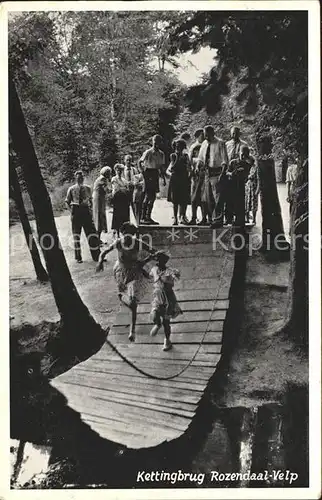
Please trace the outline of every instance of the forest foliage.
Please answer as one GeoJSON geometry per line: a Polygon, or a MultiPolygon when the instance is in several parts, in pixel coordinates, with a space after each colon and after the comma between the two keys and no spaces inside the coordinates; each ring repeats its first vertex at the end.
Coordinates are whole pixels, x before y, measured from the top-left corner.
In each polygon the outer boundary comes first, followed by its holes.
{"type": "Polygon", "coordinates": [[[190,111],[194,113],[204,111],[208,121],[210,114],[219,128],[222,120],[230,124],[238,122],[251,129],[253,124],[254,138],[267,133],[272,135],[278,152],[296,153],[303,159],[307,157],[308,137],[308,17],[305,11],[270,11],[260,12],[251,10],[246,12],[204,11],[196,12],[189,16],[171,32],[170,43],[170,55],[191,50],[196,51],[205,46],[216,50],[216,61],[208,78],[198,85],[188,89],[187,98],[190,111]]]}
{"type": "Polygon", "coordinates": [[[141,155],[154,133],[160,133],[164,136],[167,148],[175,135],[173,125],[184,90],[183,86],[173,73],[165,70],[165,60],[175,65],[175,59],[167,55],[166,40],[167,27],[180,13],[164,13],[161,19],[156,12],[101,12],[42,12],[14,15],[9,24],[9,65],[17,86],[29,129],[36,148],[44,177],[49,188],[72,180],[75,169],[80,168],[87,174],[105,165],[113,166],[116,161],[121,161],[126,153],[141,155]]]}
{"type": "Polygon", "coordinates": [[[148,145],[153,134],[160,133],[164,138],[165,152],[169,154],[172,138],[185,131],[193,132],[197,127],[213,124],[218,135],[227,141],[231,125],[240,125],[244,138],[256,152],[256,136],[268,132],[273,138],[275,160],[279,161],[285,153],[298,154],[305,158],[307,154],[307,128],[308,120],[307,97],[307,14],[303,12],[253,12],[202,11],[197,12],[159,11],[132,12],[94,11],[89,12],[31,12],[12,16],[9,25],[9,65],[17,86],[29,129],[34,143],[46,183],[58,208],[62,207],[66,184],[72,181],[74,171],[81,167],[91,180],[103,165],[113,166],[116,161],[122,161],[124,154],[131,152],[136,160],[148,145]],[[189,51],[197,52],[202,46],[216,50],[213,70],[197,85],[187,89],[169,68],[178,66],[178,54],[189,51]]]}

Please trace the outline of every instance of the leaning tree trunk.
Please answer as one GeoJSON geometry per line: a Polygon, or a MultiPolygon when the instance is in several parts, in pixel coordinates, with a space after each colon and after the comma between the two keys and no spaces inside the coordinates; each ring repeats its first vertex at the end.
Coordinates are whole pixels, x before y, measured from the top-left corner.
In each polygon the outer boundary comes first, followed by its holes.
{"type": "Polygon", "coordinates": [[[14,199],[17,208],[27,244],[28,248],[30,252],[36,275],[38,281],[43,282],[48,282],[49,278],[47,273],[42,263],[36,242],[34,238],[28,217],[25,208],[20,187],[18,176],[15,167],[9,159],[10,177],[10,185],[13,199],[14,199]]]}
{"type": "Polygon", "coordinates": [[[309,215],[308,210],[308,161],[306,160],[299,168],[295,192],[295,198],[291,216],[291,256],[288,311],[287,320],[284,330],[286,334],[296,342],[304,351],[308,351],[308,304],[309,300],[308,295],[308,219],[309,215]]]}
{"type": "Polygon", "coordinates": [[[258,167],[261,207],[262,213],[262,245],[261,250],[268,255],[287,255],[289,251],[289,245],[285,237],[283,223],[277,189],[276,181],[274,160],[271,155],[272,147],[271,138],[268,136],[262,136],[257,139],[257,145],[259,154],[258,159],[258,167]]]}
{"type": "Polygon", "coordinates": [[[69,341],[66,348],[77,348],[75,354],[82,356],[90,346],[95,346],[103,341],[104,333],[99,325],[95,321],[82,301],[73,282],[59,239],[52,208],[51,201],[42,176],[37,158],[24,117],[13,79],[9,79],[9,129],[14,148],[20,158],[27,188],[33,205],[39,239],[44,256],[56,304],[61,317],[62,330],[69,341]]]}

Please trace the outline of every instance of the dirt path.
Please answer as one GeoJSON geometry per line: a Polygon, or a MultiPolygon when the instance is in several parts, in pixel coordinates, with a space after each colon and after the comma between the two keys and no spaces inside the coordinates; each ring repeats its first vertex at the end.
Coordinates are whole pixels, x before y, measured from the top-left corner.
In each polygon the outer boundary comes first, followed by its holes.
{"type": "Polygon", "coordinates": [[[288,283],[288,270],[285,264],[274,264],[274,274],[270,265],[262,261],[262,256],[256,256],[248,264],[244,304],[244,319],[229,366],[229,373],[220,404],[226,407],[233,407],[238,406],[251,407],[274,402],[282,402],[288,385],[305,386],[308,382],[308,362],[298,354],[291,341],[286,340],[276,333],[284,325],[288,296],[287,289],[283,287],[288,283]],[[280,267],[280,274],[276,273],[276,266],[280,267]]]}
{"type": "MultiPolygon", "coordinates": [[[[27,322],[37,326],[42,320],[55,321],[59,319],[54,299],[51,290],[50,284],[45,285],[37,283],[35,276],[31,259],[20,224],[16,224],[10,228],[10,315],[14,316],[11,324],[15,327],[27,322]]],[[[103,273],[95,273],[95,264],[91,259],[86,240],[82,233],[82,242],[83,264],[77,264],[74,259],[70,217],[67,213],[55,219],[62,247],[74,281],[83,300],[97,321],[104,327],[113,321],[118,305],[117,290],[114,282],[112,269],[116,258],[115,252],[109,255],[103,273]]],[[[171,224],[171,206],[166,200],[160,199],[156,201],[154,216],[162,225],[171,224]]],[[[112,242],[112,234],[108,233],[105,238],[106,242],[112,242]]],[[[111,222],[111,214],[108,212],[108,226],[111,222]]],[[[35,229],[34,221],[31,226],[35,229]]]]}
{"type": "MultiPolygon", "coordinates": [[[[265,260],[262,254],[257,252],[249,258],[247,262],[244,304],[244,317],[239,336],[231,359],[228,377],[220,403],[226,407],[244,406],[248,408],[263,404],[282,401],[289,384],[293,384],[298,387],[305,386],[308,382],[308,362],[299,355],[291,341],[286,340],[275,334],[284,324],[287,307],[288,296],[289,262],[270,263],[265,260]]],[[[289,206],[286,200],[286,186],[279,183],[278,188],[286,237],[289,238],[289,206]]],[[[253,232],[260,232],[261,217],[253,232]]]]}
{"type": "MultiPolygon", "coordinates": [[[[27,249],[20,224],[15,224],[10,229],[10,313],[15,318],[11,321],[13,326],[18,326],[23,323],[28,322],[32,324],[38,324],[45,319],[49,321],[55,321],[59,319],[50,284],[42,285],[36,282],[30,255],[27,249]]],[[[110,323],[114,318],[118,303],[115,284],[113,279],[112,270],[116,256],[112,254],[108,257],[104,273],[95,274],[95,266],[91,259],[84,235],[82,235],[82,244],[84,264],[80,265],[74,262],[70,219],[69,214],[67,213],[55,219],[61,242],[73,279],[82,298],[96,319],[104,326],[110,323]]],[[[157,199],[153,215],[162,225],[172,224],[172,210],[170,204],[164,199],[157,199]]],[[[285,185],[278,185],[286,234],[288,234],[288,207],[286,201],[286,190],[285,185]]],[[[272,272],[276,280],[279,280],[280,270],[272,264],[272,272]]],[[[260,232],[261,223],[260,210],[259,213],[256,231],[260,232]]],[[[111,241],[111,232],[107,236],[106,241],[111,241]]],[[[258,275],[253,279],[262,279],[258,275]]],[[[111,214],[108,215],[110,225],[111,214]]],[[[249,272],[253,273],[251,265],[249,272]]]]}

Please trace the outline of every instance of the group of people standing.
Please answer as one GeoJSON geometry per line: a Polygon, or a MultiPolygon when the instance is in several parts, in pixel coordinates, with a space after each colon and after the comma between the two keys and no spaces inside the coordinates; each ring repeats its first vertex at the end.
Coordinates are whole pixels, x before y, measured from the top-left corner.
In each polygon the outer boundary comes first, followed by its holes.
{"type": "MultiPolygon", "coordinates": [[[[240,137],[240,129],[236,127],[231,128],[231,139],[226,142],[216,136],[212,125],[195,131],[193,143],[188,146],[188,133],[173,142],[173,150],[170,156],[170,165],[166,168],[161,136],[155,135],[152,140],[152,147],[146,150],[138,161],[138,167],[134,166],[130,155],[125,155],[124,164],[114,164],[114,176],[109,166],[102,168],[92,188],[84,183],[84,175],[80,170],[75,173],[76,183],[67,190],[66,202],[70,209],[76,261],[81,263],[80,232],[84,229],[93,259],[97,263],[97,271],[102,271],[106,255],[113,250],[117,250],[117,259],[113,270],[120,300],[131,312],[129,340],[134,342],[136,334],[137,307],[145,292],[148,279],[154,283],[151,304],[151,335],[155,335],[163,325],[164,332],[164,351],[171,349],[171,319],[182,313],[173,290],[175,282],[180,276],[180,272],[166,265],[170,257],[166,252],[158,252],[138,238],[137,229],[138,224],[159,224],[151,217],[161,178],[165,187],[169,178],[168,199],[173,205],[173,224],[206,225],[219,227],[226,223],[241,227],[251,220],[255,224],[258,205],[259,181],[257,164],[248,146],[240,137]],[[112,227],[116,234],[113,243],[101,251],[101,232],[107,232],[106,201],[107,192],[111,195],[113,208],[112,227]],[[140,259],[138,250],[145,250],[149,255],[144,259],[140,259]],[[133,212],[137,226],[130,223],[130,207],[133,212]],[[187,220],[186,210],[191,203],[191,221],[187,220]],[[156,264],[148,271],[145,266],[153,260],[156,264]],[[197,219],[199,207],[201,211],[201,221],[197,219]]],[[[292,203],[297,166],[293,165],[288,168],[286,179],[288,186],[288,202],[292,203]]]]}
{"type": "Polygon", "coordinates": [[[240,129],[236,127],[231,128],[231,140],[225,142],[216,136],[212,126],[208,126],[203,129],[199,128],[195,131],[193,144],[188,148],[183,134],[179,140],[174,141],[174,152],[170,157],[171,162],[167,171],[170,175],[168,198],[173,204],[173,214],[174,224],[178,224],[178,209],[179,211],[179,223],[193,225],[209,225],[213,227],[221,227],[224,223],[242,226],[251,219],[255,224],[257,211],[259,186],[256,161],[250,154],[249,148],[245,142],[240,139],[240,129]],[[191,204],[192,219],[188,221],[186,217],[187,204],[191,204]],[[199,206],[201,210],[201,219],[198,223],[197,214],[199,206]]]}
{"type": "Polygon", "coordinates": [[[240,130],[235,126],[231,132],[231,140],[226,143],[215,135],[213,127],[208,126],[195,132],[195,142],[188,148],[185,135],[174,141],[168,169],[165,164],[165,155],[162,149],[162,138],[156,134],[152,140],[152,147],[146,150],[139,160],[137,169],[133,164],[131,155],[127,155],[124,160],[124,165],[119,163],[114,166],[114,176],[111,168],[107,166],[101,169],[99,177],[95,181],[92,189],[84,183],[84,176],[81,170],[75,173],[76,183],[67,190],[66,203],[70,209],[76,262],[82,262],[80,243],[80,235],[83,228],[86,235],[93,260],[98,262],[97,271],[103,270],[103,265],[106,255],[113,250],[117,251],[118,257],[114,266],[114,276],[118,289],[119,299],[131,312],[130,341],[135,341],[135,332],[138,303],[145,291],[145,285],[148,279],[153,280],[153,291],[151,305],[151,335],[155,335],[163,325],[165,335],[163,349],[167,351],[172,348],[170,319],[182,313],[173,290],[174,283],[180,276],[180,272],[167,266],[169,255],[163,252],[157,252],[138,238],[136,226],[130,223],[130,209],[131,207],[137,224],[158,224],[152,217],[153,206],[159,189],[160,177],[166,187],[166,178],[169,176],[168,199],[173,205],[173,224],[197,224],[197,213],[200,206],[202,217],[199,225],[221,226],[225,222],[243,226],[251,213],[256,218],[258,186],[257,169],[248,147],[240,138],[240,130]],[[101,252],[101,232],[107,232],[106,197],[107,193],[111,194],[113,207],[112,228],[116,232],[114,242],[101,252]],[[148,251],[148,255],[144,260],[139,260],[139,253],[142,249],[148,251]],[[192,208],[192,218],[188,222],[186,212],[189,203],[192,208]],[[145,268],[146,264],[154,259],[155,263],[149,273],[145,268]]]}
{"type": "Polygon", "coordinates": [[[82,263],[82,258],[80,244],[80,236],[83,228],[87,239],[93,260],[97,262],[100,252],[100,248],[103,243],[100,234],[108,232],[108,228],[106,212],[107,206],[106,197],[111,194],[113,202],[112,230],[119,235],[119,230],[123,223],[130,220],[130,207],[131,205],[138,225],[140,221],[139,217],[143,200],[144,192],[143,188],[144,180],[142,173],[133,167],[131,155],[126,155],[123,164],[118,163],[114,165],[114,177],[110,167],[106,166],[101,169],[100,174],[93,184],[93,189],[84,183],[84,173],[78,170],[75,174],[75,184],[68,189],[65,201],[70,209],[71,215],[72,230],[74,242],[75,259],[78,263],[82,263]]]}
{"type": "Polygon", "coordinates": [[[166,167],[165,155],[162,149],[162,137],[156,134],[152,139],[152,146],[145,151],[138,162],[138,167],[134,166],[131,155],[125,155],[124,164],[118,163],[114,165],[114,174],[109,166],[103,167],[91,190],[90,186],[84,184],[84,175],[80,170],[75,173],[76,183],[68,189],[66,202],[71,211],[72,229],[74,237],[75,256],[76,262],[82,262],[80,243],[80,234],[83,227],[87,237],[93,259],[97,261],[99,254],[99,248],[103,243],[100,238],[102,232],[107,232],[106,201],[107,193],[111,197],[113,208],[111,228],[117,238],[123,223],[130,221],[130,210],[132,209],[137,226],[141,224],[159,224],[151,217],[156,197],[160,189],[160,177],[165,187],[169,178],[167,200],[173,204],[173,224],[206,225],[213,227],[221,227],[224,223],[242,226],[251,219],[255,224],[258,202],[259,183],[256,163],[246,143],[240,139],[240,129],[236,127],[231,128],[231,139],[226,142],[216,136],[212,126],[206,126],[195,131],[193,144],[188,147],[186,133],[173,142],[173,151],[170,155],[170,165],[166,167]],[[187,205],[191,205],[192,218],[189,222],[187,218],[187,205]],[[201,218],[198,222],[198,207],[201,211],[201,218]]]}

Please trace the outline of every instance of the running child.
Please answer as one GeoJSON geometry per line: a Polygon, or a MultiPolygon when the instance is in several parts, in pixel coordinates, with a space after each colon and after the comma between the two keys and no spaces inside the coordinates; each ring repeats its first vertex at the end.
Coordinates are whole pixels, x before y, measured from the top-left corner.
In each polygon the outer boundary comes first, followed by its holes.
{"type": "Polygon", "coordinates": [[[154,324],[149,335],[153,336],[156,335],[160,328],[163,326],[165,336],[163,348],[164,351],[168,351],[172,348],[172,344],[170,340],[171,330],[170,322],[172,317],[174,318],[183,313],[177,301],[176,295],[173,290],[175,280],[180,278],[180,272],[176,269],[168,268],[166,265],[170,257],[165,252],[157,252],[154,256],[157,264],[150,270],[150,276],[153,280],[153,295],[151,307],[151,318],[154,324]]]}

